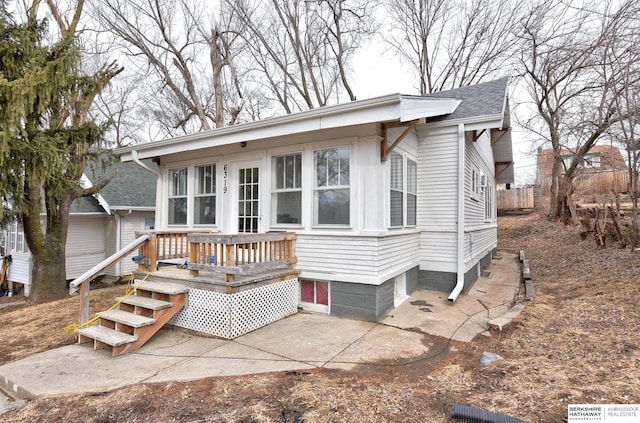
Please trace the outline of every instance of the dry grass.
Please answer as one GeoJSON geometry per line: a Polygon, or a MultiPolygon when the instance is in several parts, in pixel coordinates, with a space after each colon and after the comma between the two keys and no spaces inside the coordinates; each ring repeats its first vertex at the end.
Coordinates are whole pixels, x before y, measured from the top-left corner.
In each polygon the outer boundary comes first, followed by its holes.
{"type": "MultiPolygon", "coordinates": [[[[107,392],[36,400],[2,416],[5,422],[105,422],[109,421],[164,422],[293,422],[302,419],[306,422],[452,422],[448,416],[453,402],[496,411],[531,422],[566,422],[567,403],[640,403],[640,309],[637,304],[640,292],[640,256],[627,250],[597,249],[591,240],[580,242],[579,228],[561,226],[537,215],[500,218],[499,247],[511,251],[525,250],[530,259],[536,287],[536,297],[504,331],[489,338],[480,336],[467,345],[456,344],[457,352],[449,352],[405,366],[369,366],[346,372],[319,369],[306,374],[269,374],[207,379],[185,383],[143,384],[107,392]],[[483,351],[496,352],[505,358],[487,366],[478,363],[483,351]]],[[[9,360],[69,342],[67,338],[48,337],[52,327],[59,328],[64,302],[50,309],[27,307],[7,312],[14,324],[7,325],[5,318],[0,328],[9,332],[33,331],[31,341],[3,348],[1,358],[9,360]],[[38,340],[38,332],[47,338],[49,346],[38,340]]],[[[68,315],[75,317],[78,307],[75,303],[68,315]]],[[[3,334],[14,340],[20,335],[3,334]]]]}

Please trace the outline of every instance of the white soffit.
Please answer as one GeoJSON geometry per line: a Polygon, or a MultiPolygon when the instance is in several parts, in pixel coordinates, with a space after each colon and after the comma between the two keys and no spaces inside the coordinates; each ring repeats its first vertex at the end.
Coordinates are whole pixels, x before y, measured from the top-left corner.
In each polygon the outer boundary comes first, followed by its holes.
{"type": "Polygon", "coordinates": [[[403,122],[449,114],[453,112],[462,101],[458,99],[411,96],[393,94],[386,96],[319,108],[287,115],[193,134],[124,148],[119,152],[123,161],[132,160],[131,151],[136,149],[141,159],[180,152],[197,150],[247,141],[253,141],[327,129],[399,120],[403,122]]]}
{"type": "Polygon", "coordinates": [[[403,96],[401,103],[401,112],[400,121],[402,122],[411,121],[422,118],[427,118],[447,115],[453,113],[462,102],[460,99],[448,98],[421,97],[409,96],[403,96]]]}

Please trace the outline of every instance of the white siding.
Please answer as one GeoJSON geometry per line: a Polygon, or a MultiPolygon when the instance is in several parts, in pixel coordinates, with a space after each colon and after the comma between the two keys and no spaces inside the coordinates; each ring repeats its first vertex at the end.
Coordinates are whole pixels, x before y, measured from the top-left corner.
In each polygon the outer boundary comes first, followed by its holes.
{"type": "Polygon", "coordinates": [[[420,268],[423,270],[430,270],[448,272],[456,272],[457,254],[456,246],[457,244],[457,235],[455,230],[445,231],[430,230],[428,231],[422,231],[420,237],[420,268]]]}
{"type": "Polygon", "coordinates": [[[456,272],[457,244],[457,181],[458,131],[457,126],[438,128],[424,128],[419,130],[418,157],[418,210],[417,214],[418,224],[421,230],[420,243],[420,268],[424,270],[432,270],[456,272]]]}
{"type": "Polygon", "coordinates": [[[105,259],[105,217],[102,215],[94,216],[70,216],[66,250],[66,279],[73,279],[79,276],[86,271],[100,262],[105,259]]]}
{"type": "Polygon", "coordinates": [[[299,235],[296,244],[296,254],[298,259],[297,268],[303,272],[301,277],[372,284],[379,284],[409,269],[418,265],[419,242],[417,232],[395,236],[377,237],[339,236],[299,235]]]}
{"type": "Polygon", "coordinates": [[[465,234],[465,271],[469,270],[472,267],[482,258],[485,256],[497,246],[497,231],[495,227],[482,229],[473,231],[465,234]]]}
{"type": "Polygon", "coordinates": [[[466,137],[465,158],[465,242],[464,247],[465,267],[467,271],[490,251],[497,246],[497,227],[495,222],[485,220],[485,200],[486,190],[481,190],[475,199],[472,195],[472,170],[476,169],[487,177],[491,188],[495,186],[494,173],[492,166],[493,157],[491,153],[489,136],[486,132],[474,142],[469,132],[466,137]]]}
{"type": "Polygon", "coordinates": [[[30,253],[11,253],[12,258],[12,262],[9,268],[7,277],[9,282],[16,282],[28,285],[30,285],[31,279],[31,257],[30,253]]]}
{"type": "Polygon", "coordinates": [[[426,129],[419,132],[418,156],[418,225],[428,227],[445,227],[449,230],[455,230],[455,225],[457,213],[457,131],[457,127],[444,127],[430,130],[426,129]]]}
{"type": "MultiPolygon", "coordinates": [[[[133,211],[129,214],[125,214],[119,217],[111,216],[107,219],[106,226],[106,248],[105,257],[108,257],[135,240],[135,233],[144,230],[145,218],[154,218],[154,213],[133,211]],[[118,228],[117,221],[120,218],[120,225],[118,228]],[[117,242],[119,238],[119,245],[117,242]]],[[[105,269],[105,274],[112,276],[124,276],[129,275],[137,268],[137,264],[131,259],[139,253],[135,250],[114,265],[105,269]]]]}

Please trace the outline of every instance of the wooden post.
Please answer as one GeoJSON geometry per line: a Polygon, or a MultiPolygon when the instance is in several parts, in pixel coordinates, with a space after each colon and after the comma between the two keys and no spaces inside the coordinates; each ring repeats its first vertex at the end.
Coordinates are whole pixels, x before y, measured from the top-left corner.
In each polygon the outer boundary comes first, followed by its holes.
{"type": "Polygon", "coordinates": [[[157,233],[152,233],[150,240],[146,244],[147,257],[149,260],[149,268],[148,270],[152,272],[156,270],[157,266],[157,233]]]}
{"type": "MultiPolygon", "coordinates": [[[[190,245],[189,262],[193,264],[199,263],[198,262],[198,256],[199,244],[195,243],[193,243],[197,245],[195,247],[190,245]]],[[[191,269],[190,272],[190,276],[193,277],[198,277],[200,272],[196,269],[191,269]]]]}
{"type": "Polygon", "coordinates": [[[84,281],[80,286],[81,311],[80,318],[80,324],[86,323],[89,319],[89,303],[90,281],[84,281]]]}

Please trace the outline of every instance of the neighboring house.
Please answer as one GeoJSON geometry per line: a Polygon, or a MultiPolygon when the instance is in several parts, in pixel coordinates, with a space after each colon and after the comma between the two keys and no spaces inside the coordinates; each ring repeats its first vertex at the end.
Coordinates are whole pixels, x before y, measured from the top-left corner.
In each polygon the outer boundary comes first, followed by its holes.
{"type": "Polygon", "coordinates": [[[160,165],[156,203],[156,230],[209,230],[226,234],[253,232],[291,231],[297,234],[295,249],[300,284],[299,307],[356,319],[377,320],[419,288],[446,291],[452,301],[481,274],[482,266],[490,261],[497,244],[495,184],[513,182],[513,172],[507,78],[499,80],[425,96],[391,95],[337,105],[125,148],[119,151],[124,163],[149,158],[160,165]]]}
{"type": "MultiPolygon", "coordinates": [[[[596,145],[585,155],[583,162],[579,165],[580,169],[576,179],[578,192],[584,194],[610,194],[613,188],[617,192],[628,192],[628,172],[626,163],[618,147],[603,145],[596,145]]],[[[553,164],[553,150],[539,148],[537,156],[537,184],[540,185],[542,194],[548,193],[552,182],[553,164]]],[[[562,149],[561,153],[565,169],[573,163],[574,152],[569,149],[562,149]]]]}
{"type": "MultiPolygon", "coordinates": [[[[117,176],[98,194],[81,198],[73,202],[70,211],[66,253],[66,276],[68,280],[73,279],[100,262],[132,241],[136,231],[154,228],[156,175],[133,163],[119,163],[104,169],[98,167],[94,170],[86,171],[81,182],[86,187],[108,175],[117,167],[118,171],[117,176]]],[[[32,258],[26,243],[22,226],[19,222],[15,222],[4,229],[4,250],[6,255],[11,255],[12,261],[8,274],[8,280],[12,283],[16,292],[23,289],[25,296],[30,293],[32,258]]],[[[137,266],[131,259],[133,254],[106,269],[102,274],[116,278],[130,274],[137,266]]],[[[157,167],[150,161],[146,161],[148,166],[157,167]]],[[[44,226],[44,214],[41,220],[44,226]]]]}

